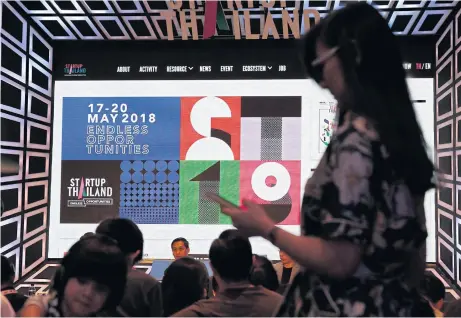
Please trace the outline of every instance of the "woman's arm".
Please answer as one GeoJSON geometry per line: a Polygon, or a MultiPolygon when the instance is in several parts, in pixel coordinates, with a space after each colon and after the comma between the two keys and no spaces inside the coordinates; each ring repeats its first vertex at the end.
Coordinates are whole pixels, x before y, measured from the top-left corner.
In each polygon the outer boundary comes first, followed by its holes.
{"type": "Polygon", "coordinates": [[[26,302],[23,308],[20,310],[19,315],[22,317],[43,317],[45,313],[43,306],[38,303],[28,303],[26,302]]]}
{"type": "MultiPolygon", "coordinates": [[[[309,236],[297,236],[279,228],[275,227],[272,231],[273,239],[273,244],[285,252],[291,257],[300,265],[309,270],[332,277],[340,279],[347,278],[355,273],[360,263],[361,257],[361,250],[359,246],[346,241],[328,241],[320,238],[309,236]]],[[[269,234],[265,237],[268,239],[269,234]]]]}
{"type": "Polygon", "coordinates": [[[371,180],[374,169],[374,156],[371,140],[356,132],[351,132],[343,135],[340,141],[329,153],[329,161],[322,160],[318,167],[317,176],[312,178],[312,182],[306,186],[305,195],[311,202],[303,205],[301,213],[305,215],[315,214],[318,222],[317,226],[321,227],[321,237],[315,237],[307,231],[304,236],[297,236],[276,227],[264,211],[263,207],[253,202],[246,200],[242,203],[248,208],[246,212],[233,208],[224,208],[223,212],[232,217],[233,224],[244,233],[249,236],[263,236],[286,253],[302,266],[317,273],[340,279],[353,275],[359,267],[363,249],[370,244],[375,220],[378,216],[374,204],[371,180]]]}
{"type": "Polygon", "coordinates": [[[19,316],[24,317],[44,317],[48,307],[48,303],[49,295],[36,295],[27,299],[23,307],[19,312],[19,316]]]}
{"type": "Polygon", "coordinates": [[[30,304],[32,305],[28,305],[22,308],[19,314],[22,317],[43,317],[44,314],[42,309],[38,306],[34,304],[30,304]]]}
{"type": "Polygon", "coordinates": [[[331,180],[322,177],[322,171],[316,182],[306,185],[306,194],[318,203],[316,209],[322,208],[320,220],[323,231],[323,238],[311,236],[307,232],[305,236],[297,236],[277,228],[272,238],[273,243],[288,254],[302,266],[318,273],[341,279],[353,275],[360,265],[363,246],[367,245],[371,237],[372,215],[377,212],[372,209],[371,178],[373,171],[373,152],[371,142],[358,133],[350,133],[330,152],[330,164],[326,162],[326,155],[322,159],[319,168],[325,170],[330,170],[331,180]],[[321,202],[323,193],[327,193],[328,199],[321,202]]]}

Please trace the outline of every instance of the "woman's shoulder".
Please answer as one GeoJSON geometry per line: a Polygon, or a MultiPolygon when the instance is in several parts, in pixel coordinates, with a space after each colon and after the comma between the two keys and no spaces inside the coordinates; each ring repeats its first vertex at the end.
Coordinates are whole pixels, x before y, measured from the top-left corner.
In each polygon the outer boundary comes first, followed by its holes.
{"type": "Polygon", "coordinates": [[[376,139],[380,137],[379,136],[375,122],[369,118],[365,115],[357,114],[353,112],[348,112],[345,116],[344,123],[350,126],[356,131],[363,134],[372,139],[376,139]]]}
{"type": "Polygon", "coordinates": [[[369,156],[373,156],[373,148],[378,150],[386,157],[386,151],[381,143],[378,131],[375,125],[371,120],[364,116],[349,113],[347,113],[343,122],[337,129],[332,144],[333,152],[341,152],[346,149],[349,152],[360,152],[364,155],[369,156]],[[379,146],[376,148],[373,146],[379,146]]]}
{"type": "Polygon", "coordinates": [[[379,142],[379,136],[377,131],[370,121],[366,117],[358,116],[351,117],[349,118],[345,118],[343,122],[337,127],[333,140],[332,138],[330,153],[341,153],[345,151],[353,153],[357,152],[357,151],[367,156],[372,156],[372,145],[379,142]]]}
{"type": "Polygon", "coordinates": [[[338,127],[336,132],[337,136],[343,137],[344,138],[351,135],[357,135],[370,141],[379,141],[379,134],[375,124],[371,120],[365,116],[359,115],[349,112],[344,116],[344,122],[338,127]]]}

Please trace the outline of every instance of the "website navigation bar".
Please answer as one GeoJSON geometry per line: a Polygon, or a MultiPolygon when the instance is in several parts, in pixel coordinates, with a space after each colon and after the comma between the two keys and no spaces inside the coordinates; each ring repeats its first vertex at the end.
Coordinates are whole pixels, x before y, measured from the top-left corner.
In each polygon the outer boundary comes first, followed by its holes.
{"type": "Polygon", "coordinates": [[[216,72],[220,73],[241,72],[250,72],[254,73],[269,72],[275,71],[276,72],[286,72],[287,68],[286,65],[196,65],[168,65],[164,66],[152,65],[148,66],[144,65],[134,67],[123,65],[116,65],[116,73],[161,73],[163,71],[167,73],[209,73],[216,72]]]}

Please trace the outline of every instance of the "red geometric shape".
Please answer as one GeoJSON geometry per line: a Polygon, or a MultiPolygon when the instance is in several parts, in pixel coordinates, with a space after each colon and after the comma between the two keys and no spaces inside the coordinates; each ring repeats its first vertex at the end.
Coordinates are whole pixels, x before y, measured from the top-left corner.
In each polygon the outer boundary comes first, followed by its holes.
{"type": "MultiPolygon", "coordinates": [[[[300,206],[301,190],[300,181],[301,161],[240,161],[240,198],[252,200],[260,204],[265,205],[266,211],[273,219],[283,219],[277,224],[282,225],[300,225],[300,206]],[[290,183],[287,193],[279,193],[284,198],[274,201],[269,201],[262,199],[257,195],[252,187],[252,178],[254,173],[257,168],[267,162],[275,162],[283,166],[289,174],[290,178],[290,183]],[[276,214],[279,210],[283,215],[276,216],[276,214]],[[286,212],[283,211],[291,205],[291,208],[286,212]]],[[[267,187],[272,187],[277,186],[277,176],[272,175],[270,171],[264,181],[267,187]],[[268,180],[271,184],[267,184],[268,180]]]]}
{"type": "MultiPolygon", "coordinates": [[[[211,132],[212,136],[221,139],[227,143],[230,142],[230,147],[234,156],[234,160],[240,160],[240,136],[241,102],[241,97],[218,97],[226,103],[229,108],[231,113],[231,117],[221,118],[211,118],[211,132]],[[227,135],[231,138],[226,138],[227,135]]],[[[196,132],[191,123],[191,112],[195,104],[205,97],[181,97],[181,121],[180,144],[180,160],[185,160],[187,152],[192,145],[198,140],[205,137],[196,132]]]]}
{"type": "Polygon", "coordinates": [[[216,28],[217,17],[218,3],[217,1],[206,1],[205,4],[204,28],[203,33],[203,39],[207,39],[211,37],[215,34],[216,28]]]}

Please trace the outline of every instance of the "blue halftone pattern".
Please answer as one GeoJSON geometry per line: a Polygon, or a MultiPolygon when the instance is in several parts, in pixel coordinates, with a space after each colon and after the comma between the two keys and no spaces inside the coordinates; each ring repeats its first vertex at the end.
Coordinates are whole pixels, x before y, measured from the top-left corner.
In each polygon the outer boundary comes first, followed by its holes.
{"type": "Polygon", "coordinates": [[[121,170],[120,181],[120,216],[132,219],[134,222],[142,224],[173,224],[178,223],[179,191],[179,161],[174,160],[170,161],[166,160],[150,160],[146,161],[122,161],[120,165],[121,170]]]}
{"type": "Polygon", "coordinates": [[[127,218],[138,224],[179,224],[179,208],[150,207],[120,207],[119,210],[121,218],[127,218]]]}

